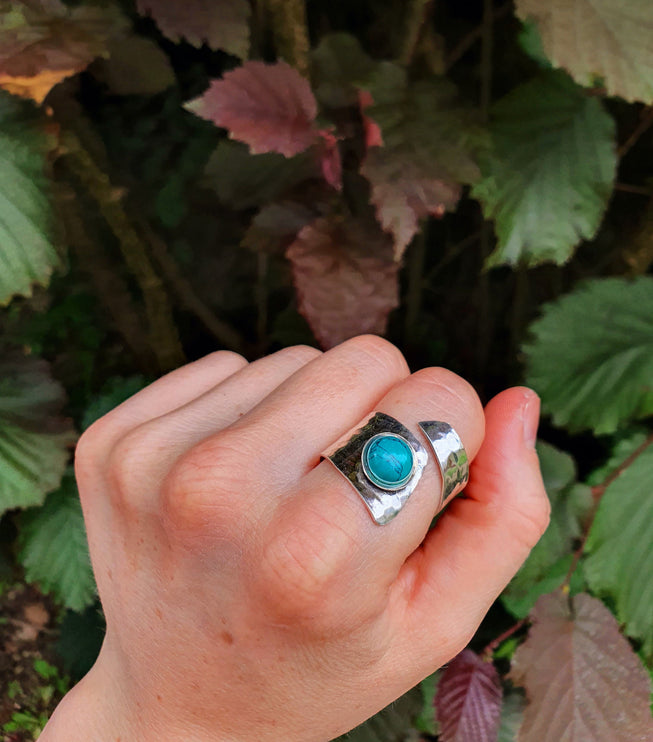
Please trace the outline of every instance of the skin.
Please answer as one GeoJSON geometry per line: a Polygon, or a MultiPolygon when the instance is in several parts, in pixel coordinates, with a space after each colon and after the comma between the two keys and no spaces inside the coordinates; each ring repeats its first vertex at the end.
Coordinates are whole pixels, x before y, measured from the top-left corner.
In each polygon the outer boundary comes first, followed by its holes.
{"type": "Polygon", "coordinates": [[[94,570],[107,622],[106,638],[95,667],[62,701],[40,738],[44,742],[78,739],[102,742],[142,740],[326,742],[356,726],[452,658],[468,643],[489,607],[526,558],[548,524],[549,508],[534,447],[540,403],[533,391],[519,387],[500,393],[484,409],[470,384],[444,368],[426,368],[411,375],[401,352],[377,336],[360,336],[324,353],[305,347],[289,348],[249,364],[241,356],[221,351],[168,374],[98,421],[81,437],[76,454],[76,468],[94,570]],[[375,525],[359,497],[321,453],[366,421],[374,410],[389,413],[419,435],[418,420],[439,419],[453,424],[473,461],[465,496],[456,498],[430,532],[442,483],[432,460],[406,506],[388,526],[375,525]]]}

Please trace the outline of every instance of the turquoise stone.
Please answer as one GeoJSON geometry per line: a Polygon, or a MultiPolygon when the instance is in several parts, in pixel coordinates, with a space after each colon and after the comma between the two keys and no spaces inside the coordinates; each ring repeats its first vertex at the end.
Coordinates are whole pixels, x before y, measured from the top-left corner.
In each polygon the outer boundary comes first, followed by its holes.
{"type": "Polygon", "coordinates": [[[400,436],[392,434],[380,434],[370,439],[366,444],[362,453],[363,470],[370,481],[381,489],[394,490],[402,488],[411,478],[414,466],[414,451],[408,442],[400,436]]]}

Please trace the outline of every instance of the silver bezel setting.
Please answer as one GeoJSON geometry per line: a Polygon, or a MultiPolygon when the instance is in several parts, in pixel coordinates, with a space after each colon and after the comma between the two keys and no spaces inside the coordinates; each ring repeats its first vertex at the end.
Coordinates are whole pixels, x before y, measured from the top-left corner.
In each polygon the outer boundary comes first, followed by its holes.
{"type": "Polygon", "coordinates": [[[394,418],[384,413],[376,413],[342,445],[323,454],[358,493],[377,524],[384,525],[390,522],[399,512],[405,504],[417,485],[428,460],[428,455],[425,446],[413,433],[394,418]],[[413,470],[411,478],[401,488],[394,490],[383,489],[374,484],[367,476],[363,468],[362,450],[369,440],[380,434],[389,434],[401,437],[408,443],[413,452],[413,470]]]}
{"type": "Polygon", "coordinates": [[[381,489],[388,491],[396,491],[401,489],[406,486],[413,476],[415,471],[415,452],[409,441],[400,434],[389,432],[383,432],[375,435],[368,439],[364,445],[361,454],[361,465],[364,473],[370,482],[381,489]],[[367,453],[371,445],[376,441],[383,438],[390,438],[399,439],[405,443],[411,452],[412,457],[411,472],[399,482],[393,485],[388,485],[379,483],[379,478],[374,475],[369,469],[367,462],[367,453]]]}

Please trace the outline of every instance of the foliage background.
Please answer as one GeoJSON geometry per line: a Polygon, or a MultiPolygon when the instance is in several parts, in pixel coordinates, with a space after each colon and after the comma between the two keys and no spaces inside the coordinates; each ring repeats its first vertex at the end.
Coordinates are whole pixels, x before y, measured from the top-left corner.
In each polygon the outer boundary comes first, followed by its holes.
{"type": "Polygon", "coordinates": [[[158,375],[217,348],[237,349],[251,359],[296,342],[328,347],[361,331],[384,333],[405,352],[411,366],[444,365],[470,379],[484,400],[509,384],[527,382],[541,394],[544,414],[539,451],[553,514],[548,532],[481,626],[468,651],[349,737],[361,741],[432,739],[460,742],[651,740],[650,673],[653,666],[653,277],[653,6],[646,0],[516,0],[512,2],[438,0],[270,0],[67,2],[53,0],[0,1],[0,564],[3,658],[1,721],[6,740],[34,739],[59,696],[91,666],[103,630],[70,460],[75,439],[90,423],[158,375]]]}

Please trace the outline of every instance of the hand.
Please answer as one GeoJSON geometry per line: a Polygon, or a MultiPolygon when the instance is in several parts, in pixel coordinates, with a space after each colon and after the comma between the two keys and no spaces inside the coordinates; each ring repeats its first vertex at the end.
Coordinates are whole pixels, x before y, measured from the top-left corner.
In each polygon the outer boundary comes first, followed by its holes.
{"type": "Polygon", "coordinates": [[[463,379],[439,367],[410,374],[401,352],[382,339],[363,335],[324,353],[305,347],[290,348],[249,364],[236,354],[220,351],[175,371],[145,389],[93,425],[79,441],[76,468],[96,578],[107,621],[107,635],[95,667],[62,702],[41,740],[138,740],[324,742],[356,726],[454,656],[468,643],[489,607],[525,559],[547,525],[549,508],[533,444],[540,409],[535,393],[514,387],[492,399],[484,412],[474,391],[463,379]],[[429,529],[442,486],[438,469],[432,457],[419,484],[400,514],[389,525],[376,526],[356,492],[320,453],[353,428],[366,421],[374,410],[390,414],[418,434],[417,421],[437,418],[453,425],[474,462],[465,496],[454,500],[433,530],[429,529]]]}

